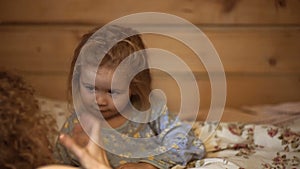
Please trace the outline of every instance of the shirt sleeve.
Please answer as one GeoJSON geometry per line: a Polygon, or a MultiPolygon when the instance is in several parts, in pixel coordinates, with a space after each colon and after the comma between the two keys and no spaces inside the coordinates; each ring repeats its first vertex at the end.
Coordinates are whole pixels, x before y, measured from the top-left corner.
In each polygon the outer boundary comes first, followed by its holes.
{"type": "Polygon", "coordinates": [[[154,165],[159,168],[170,168],[175,165],[179,164],[184,166],[192,160],[197,159],[202,159],[205,155],[205,148],[201,140],[197,138],[191,130],[191,126],[189,124],[181,122],[177,117],[168,112],[166,108],[158,119],[151,123],[151,127],[158,136],[158,141],[163,148],[163,149],[168,150],[163,153],[155,156],[151,158],[143,159],[141,161],[150,163],[150,164],[154,165]]]}

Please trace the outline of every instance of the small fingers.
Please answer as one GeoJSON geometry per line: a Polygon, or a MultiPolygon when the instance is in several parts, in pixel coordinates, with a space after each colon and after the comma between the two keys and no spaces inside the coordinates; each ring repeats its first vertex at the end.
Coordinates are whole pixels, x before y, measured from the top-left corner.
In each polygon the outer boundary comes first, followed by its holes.
{"type": "Polygon", "coordinates": [[[98,164],[88,152],[85,148],[82,148],[76,144],[76,143],[72,138],[67,135],[61,134],[60,137],[59,136],[61,142],[64,146],[75,154],[75,156],[77,156],[82,166],[83,166],[88,169],[93,169],[97,167],[103,165],[100,163],[98,164]]]}
{"type": "Polygon", "coordinates": [[[78,158],[82,158],[83,154],[85,150],[76,144],[76,143],[70,136],[63,134],[62,133],[59,137],[60,141],[65,147],[73,152],[78,158]]]}
{"type": "Polygon", "coordinates": [[[91,132],[90,138],[89,142],[87,146],[88,151],[92,154],[90,155],[98,155],[100,153],[99,150],[99,145],[98,145],[100,142],[101,132],[100,134],[101,130],[100,132],[101,128],[100,130],[100,124],[95,122],[92,127],[91,132]]]}
{"type": "Polygon", "coordinates": [[[97,160],[102,163],[106,165],[109,165],[109,163],[107,159],[106,152],[100,147],[101,139],[101,132],[100,121],[99,123],[98,121],[93,124],[91,134],[90,140],[87,146],[87,149],[90,154],[95,157],[97,157],[97,160]]]}
{"type": "MultiPolygon", "coordinates": [[[[109,163],[107,162],[106,164],[105,159],[107,160],[105,152],[104,151],[105,156],[101,156],[101,160],[98,159],[97,156],[92,155],[87,148],[83,148],[77,145],[75,141],[69,136],[64,134],[61,134],[59,138],[61,142],[64,146],[75,154],[78,158],[82,166],[89,169],[100,169],[98,168],[105,169],[111,169],[109,163]]],[[[97,147],[99,154],[102,153],[103,150],[98,147],[97,147]]],[[[92,140],[89,141],[92,142],[92,140]]]]}

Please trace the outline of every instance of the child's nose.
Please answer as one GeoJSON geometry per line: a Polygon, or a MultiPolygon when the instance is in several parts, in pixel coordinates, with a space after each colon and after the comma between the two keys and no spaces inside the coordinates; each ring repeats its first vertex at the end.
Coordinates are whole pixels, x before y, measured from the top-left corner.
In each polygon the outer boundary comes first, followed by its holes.
{"type": "Polygon", "coordinates": [[[103,93],[97,93],[96,96],[96,101],[99,106],[103,106],[107,105],[107,99],[105,94],[103,93]]]}

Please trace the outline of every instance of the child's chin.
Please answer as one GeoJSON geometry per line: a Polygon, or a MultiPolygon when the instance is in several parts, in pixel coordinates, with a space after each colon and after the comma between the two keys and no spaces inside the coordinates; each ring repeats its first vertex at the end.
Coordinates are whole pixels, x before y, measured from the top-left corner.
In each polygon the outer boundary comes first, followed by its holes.
{"type": "Polygon", "coordinates": [[[115,113],[105,112],[106,113],[102,113],[103,118],[106,120],[110,120],[114,118],[118,117],[121,115],[119,113],[115,113]]]}

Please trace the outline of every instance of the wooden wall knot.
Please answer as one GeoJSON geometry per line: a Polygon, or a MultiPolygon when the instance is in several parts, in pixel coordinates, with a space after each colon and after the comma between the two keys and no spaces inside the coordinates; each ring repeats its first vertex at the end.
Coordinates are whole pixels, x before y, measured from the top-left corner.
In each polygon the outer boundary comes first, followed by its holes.
{"type": "Polygon", "coordinates": [[[277,59],[273,57],[270,57],[268,60],[269,65],[272,66],[276,66],[277,64],[277,59]]]}
{"type": "Polygon", "coordinates": [[[276,8],[284,8],[288,5],[287,4],[286,0],[275,0],[275,4],[276,8]]]}
{"type": "Polygon", "coordinates": [[[223,0],[222,3],[223,9],[221,10],[225,13],[231,13],[229,12],[233,11],[237,4],[240,0],[223,0]]]}

